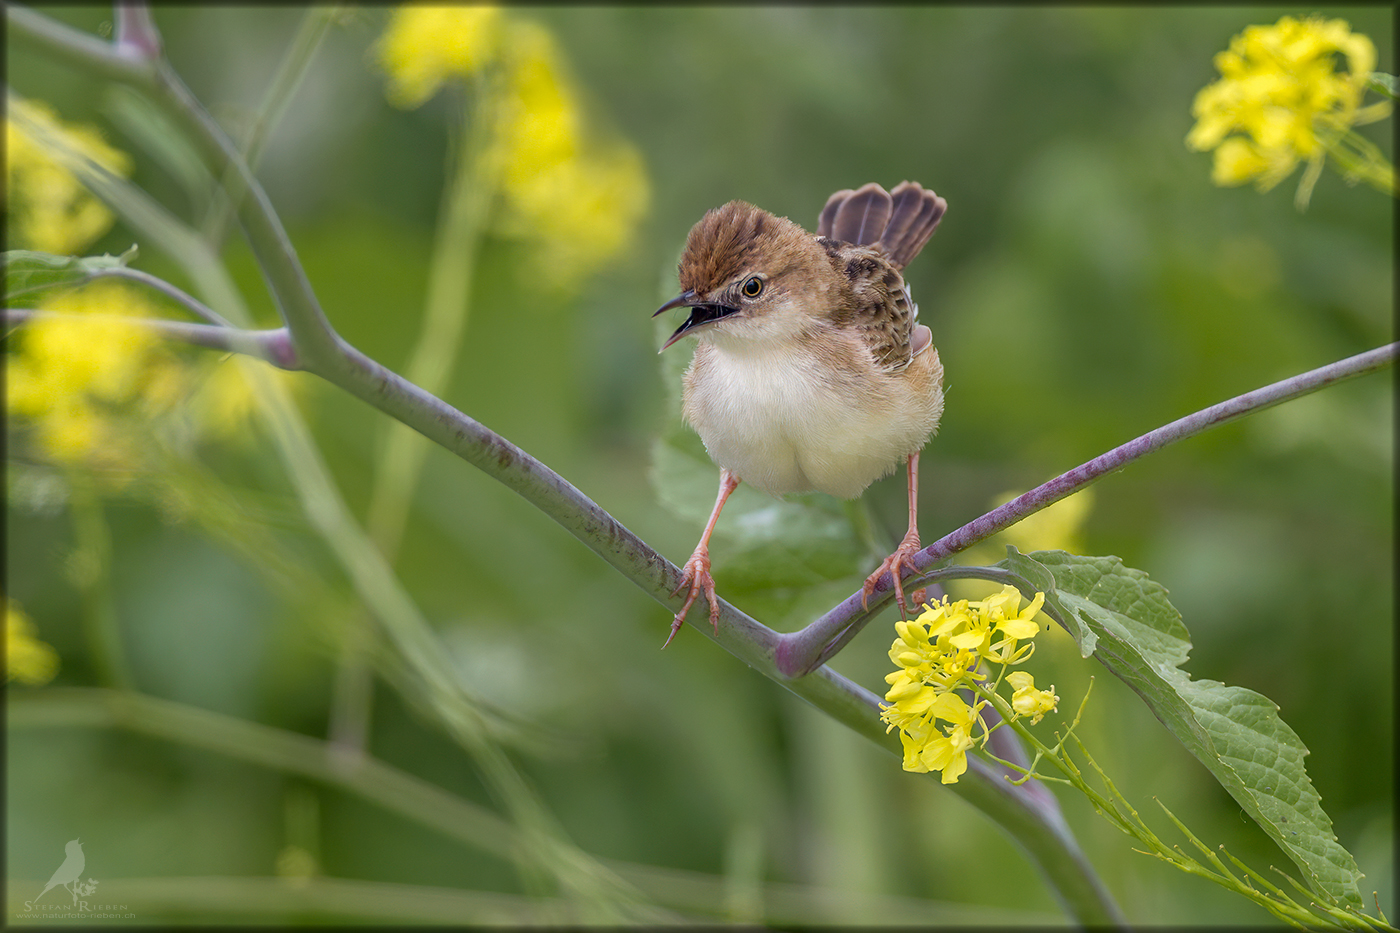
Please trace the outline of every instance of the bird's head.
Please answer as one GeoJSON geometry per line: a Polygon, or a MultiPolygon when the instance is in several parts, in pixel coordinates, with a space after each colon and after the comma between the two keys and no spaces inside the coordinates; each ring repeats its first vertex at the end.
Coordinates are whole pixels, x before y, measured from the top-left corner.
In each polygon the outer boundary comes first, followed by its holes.
{"type": "Polygon", "coordinates": [[[817,240],[796,224],[739,200],[708,211],[690,231],[677,271],[683,293],[661,306],[653,316],[677,307],[691,308],[690,315],[663,345],[662,351],[686,336],[703,333],[719,341],[759,341],[798,337],[809,325],[816,308],[823,306],[832,270],[831,262],[817,240]]]}

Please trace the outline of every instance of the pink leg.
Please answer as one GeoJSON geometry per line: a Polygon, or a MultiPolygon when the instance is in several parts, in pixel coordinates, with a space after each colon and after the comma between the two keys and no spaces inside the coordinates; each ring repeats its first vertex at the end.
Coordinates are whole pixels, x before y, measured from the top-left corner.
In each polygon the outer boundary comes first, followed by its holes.
{"type": "Polygon", "coordinates": [[[742,480],[726,469],[722,469],[717,499],[709,520],[693,553],[682,568],[681,581],[671,595],[677,595],[688,586],[689,590],[687,599],[673,621],[670,633],[663,647],[668,646],[682,625],[691,606],[702,592],[707,596],[710,608],[710,620],[716,632],[719,612],[714,582],[710,572],[710,559],[708,553],[709,540],[725,502],[742,480]]]}
{"type": "MultiPolygon", "coordinates": [[[[908,457],[908,480],[909,524],[907,532],[901,544],[866,580],[862,589],[862,606],[868,609],[868,598],[885,574],[890,574],[896,593],[897,602],[903,616],[908,617],[909,613],[902,588],[901,577],[905,571],[915,569],[911,559],[921,548],[917,525],[917,474],[919,454],[915,452],[908,457]]],[[[927,592],[921,588],[913,593],[916,606],[923,602],[927,592]]]]}

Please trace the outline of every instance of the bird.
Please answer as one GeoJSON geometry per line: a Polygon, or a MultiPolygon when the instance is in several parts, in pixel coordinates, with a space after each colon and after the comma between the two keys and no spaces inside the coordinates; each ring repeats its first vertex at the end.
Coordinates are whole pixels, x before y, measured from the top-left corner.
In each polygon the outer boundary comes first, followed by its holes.
{"type": "MultiPolygon", "coordinates": [[[[75,839],[65,843],[66,858],[52,876],[43,890],[34,900],[35,902],[54,887],[63,886],[71,891],[71,885],[81,877],[85,867],[85,858],[80,841],[75,839]]],[[[74,899],[76,904],[76,893],[74,899]]]]}
{"type": "Polygon", "coordinates": [[[891,577],[902,614],[908,611],[900,579],[920,547],[917,525],[918,458],[937,428],[943,411],[943,368],[929,328],[917,322],[918,311],[902,273],[936,230],[948,202],[916,182],[905,181],[888,191],[875,182],[831,194],[819,215],[816,232],[738,199],[708,211],[690,230],[677,268],[681,293],[652,314],[688,307],[689,315],[662,345],[661,353],[684,338],[695,337],[695,352],[683,378],[682,418],[696,431],[721,471],[715,506],[672,596],[688,591],[663,648],[674,638],[694,602],[704,593],[716,633],[719,611],[709,554],[709,540],[727,499],[742,481],[776,497],[815,490],[850,500],[903,463],[908,469],[909,525],[903,541],[866,580],[862,588],[862,606],[886,573],[891,577]]]}

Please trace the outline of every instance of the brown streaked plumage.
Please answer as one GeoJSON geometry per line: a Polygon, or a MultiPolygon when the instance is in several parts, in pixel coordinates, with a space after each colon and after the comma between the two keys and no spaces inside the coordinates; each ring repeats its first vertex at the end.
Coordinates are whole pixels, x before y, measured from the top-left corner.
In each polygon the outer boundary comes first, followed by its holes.
{"type": "Polygon", "coordinates": [[[677,271],[683,292],[655,313],[686,306],[692,312],[661,349],[693,334],[699,342],[685,378],[683,413],[723,472],[715,509],[676,591],[689,587],[688,596],[672,625],[672,638],[700,592],[708,597],[711,621],[717,626],[718,604],[709,570],[708,541],[726,498],[742,479],[775,496],[815,489],[851,499],[903,461],[909,466],[910,528],[902,544],[865,583],[866,598],[889,573],[902,610],[907,611],[899,576],[918,547],[915,503],[918,453],[936,428],[942,411],[942,367],[928,328],[920,324],[901,272],[929,239],[946,209],[946,201],[911,181],[887,191],[873,183],[832,194],[820,214],[816,236],[791,221],[737,200],[710,211],[692,228],[677,271]]]}

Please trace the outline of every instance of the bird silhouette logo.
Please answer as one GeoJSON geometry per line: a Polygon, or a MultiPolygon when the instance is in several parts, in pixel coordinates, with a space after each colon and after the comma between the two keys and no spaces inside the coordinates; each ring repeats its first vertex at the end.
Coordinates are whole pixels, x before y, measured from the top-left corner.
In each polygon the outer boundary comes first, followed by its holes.
{"type": "Polygon", "coordinates": [[[98,883],[94,880],[81,881],[81,876],[86,866],[85,857],[80,840],[75,839],[68,842],[65,847],[66,857],[39,895],[27,904],[32,905],[53,888],[62,886],[71,894],[74,908],[78,906],[80,897],[88,896],[94,892],[98,883]]]}

